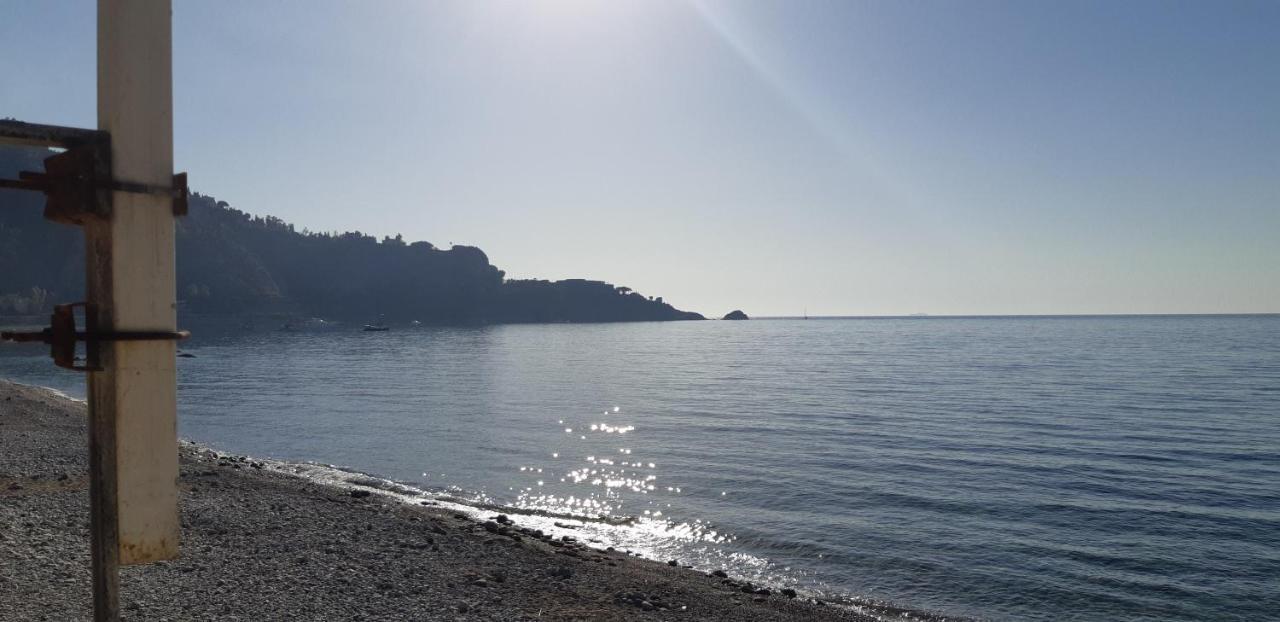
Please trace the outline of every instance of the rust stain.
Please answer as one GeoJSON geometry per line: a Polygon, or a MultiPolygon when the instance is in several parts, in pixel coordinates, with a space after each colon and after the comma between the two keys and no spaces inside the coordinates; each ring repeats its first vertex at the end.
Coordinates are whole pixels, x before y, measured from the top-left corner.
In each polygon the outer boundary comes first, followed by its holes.
{"type": "Polygon", "coordinates": [[[122,539],[119,544],[120,560],[121,565],[138,565],[177,558],[178,554],[176,543],[171,541],[167,538],[160,538],[159,540],[135,542],[122,539]]]}

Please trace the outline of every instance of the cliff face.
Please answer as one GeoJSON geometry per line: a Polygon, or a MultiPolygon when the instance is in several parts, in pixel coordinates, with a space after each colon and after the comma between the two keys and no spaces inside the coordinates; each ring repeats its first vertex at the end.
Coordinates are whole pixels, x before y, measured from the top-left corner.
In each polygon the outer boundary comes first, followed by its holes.
{"type": "MultiPolygon", "coordinates": [[[[458,246],[443,251],[426,242],[405,243],[400,237],[379,239],[360,233],[311,233],[272,217],[253,217],[209,196],[191,195],[189,215],[177,221],[177,282],[180,305],[184,311],[214,314],[284,312],[323,317],[357,319],[383,315],[388,319],[440,324],[468,324],[534,322],[590,322],[703,319],[702,315],[678,310],[668,304],[604,282],[575,279],[560,281],[508,280],[478,247],[458,246]]],[[[79,300],[83,295],[84,244],[78,228],[49,223],[41,217],[42,195],[0,189],[0,313],[43,313],[53,302],[79,300]]],[[[13,178],[18,170],[42,170],[42,151],[0,148],[0,177],[13,178]]]]}

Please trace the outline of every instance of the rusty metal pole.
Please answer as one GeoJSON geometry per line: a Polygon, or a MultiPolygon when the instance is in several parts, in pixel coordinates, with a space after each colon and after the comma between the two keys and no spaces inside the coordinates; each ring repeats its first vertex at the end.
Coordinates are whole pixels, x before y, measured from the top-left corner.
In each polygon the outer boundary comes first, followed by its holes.
{"type": "MultiPolygon", "coordinates": [[[[168,559],[177,556],[178,538],[175,344],[171,341],[110,341],[101,348],[103,370],[90,373],[89,384],[92,551],[95,621],[114,621],[119,619],[118,566],[168,559]]],[[[98,0],[98,128],[111,134],[110,169],[114,179],[166,187],[172,183],[172,114],[171,5],[169,0],[98,0]]],[[[111,219],[86,221],[87,300],[97,308],[97,325],[108,331],[173,331],[176,327],[173,212],[171,197],[116,191],[111,194],[111,219]]]]}

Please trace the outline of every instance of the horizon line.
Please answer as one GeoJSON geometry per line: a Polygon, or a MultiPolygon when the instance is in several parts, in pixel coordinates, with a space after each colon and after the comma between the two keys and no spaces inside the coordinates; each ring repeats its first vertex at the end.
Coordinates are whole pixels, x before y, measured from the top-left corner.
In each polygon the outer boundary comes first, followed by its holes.
{"type": "Polygon", "coordinates": [[[1049,313],[1037,314],[1033,313],[1015,314],[926,314],[922,313],[890,315],[813,315],[809,316],[783,315],[770,315],[750,316],[754,320],[801,319],[963,319],[990,318],[1089,318],[1112,317],[1229,317],[1252,316],[1280,316],[1280,311],[1269,311],[1267,312],[1182,312],[1130,313],[1049,313]]]}

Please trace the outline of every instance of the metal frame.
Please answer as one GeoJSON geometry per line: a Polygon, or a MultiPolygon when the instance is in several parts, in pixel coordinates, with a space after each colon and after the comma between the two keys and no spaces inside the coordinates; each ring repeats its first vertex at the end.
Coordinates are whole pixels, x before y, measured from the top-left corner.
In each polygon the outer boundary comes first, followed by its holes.
{"type": "Polygon", "coordinates": [[[102,342],[119,341],[183,340],[190,336],[189,331],[100,331],[97,325],[98,306],[86,301],[55,305],[50,326],[40,331],[14,332],[0,331],[0,341],[38,342],[50,345],[52,358],[57,366],[76,371],[104,371],[99,353],[99,346],[102,342]],[[75,363],[76,342],[85,342],[85,364],[78,367],[75,363]],[[77,331],[74,312],[77,306],[84,311],[85,330],[77,331]]]}
{"type": "Polygon", "coordinates": [[[48,197],[45,213],[46,218],[60,223],[84,225],[84,217],[110,218],[112,210],[112,191],[173,197],[172,207],[174,216],[187,215],[189,191],[186,172],[174,175],[170,187],[114,179],[111,172],[111,137],[107,131],[27,123],[14,120],[2,120],[0,124],[0,144],[60,148],[66,150],[45,158],[45,172],[21,171],[17,180],[0,179],[0,188],[40,191],[48,197]]]}

